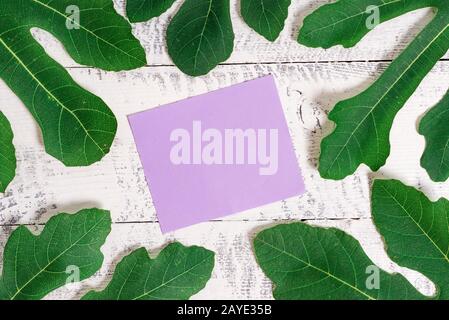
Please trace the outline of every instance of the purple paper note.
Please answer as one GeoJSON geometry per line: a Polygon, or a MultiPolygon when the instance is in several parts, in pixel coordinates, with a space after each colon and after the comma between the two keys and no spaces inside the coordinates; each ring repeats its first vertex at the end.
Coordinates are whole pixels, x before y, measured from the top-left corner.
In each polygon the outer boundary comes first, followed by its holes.
{"type": "Polygon", "coordinates": [[[221,217],[299,195],[305,192],[303,182],[274,80],[271,75],[261,78],[129,116],[129,120],[163,233],[194,224],[221,217]]]}

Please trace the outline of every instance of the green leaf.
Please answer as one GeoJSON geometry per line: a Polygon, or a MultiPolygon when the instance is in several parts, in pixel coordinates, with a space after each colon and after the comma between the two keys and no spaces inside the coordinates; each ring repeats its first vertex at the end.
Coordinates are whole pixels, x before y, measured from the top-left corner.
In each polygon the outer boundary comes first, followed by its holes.
{"type": "Polygon", "coordinates": [[[448,128],[449,118],[449,91],[442,101],[429,111],[421,121],[419,127],[419,133],[424,136],[426,140],[426,148],[422,157],[421,162],[422,167],[426,169],[433,181],[442,182],[447,180],[449,176],[449,132],[448,128]]]}
{"type": "Polygon", "coordinates": [[[25,226],[21,226],[12,233],[5,247],[3,258],[3,271],[0,280],[0,300],[33,300],[42,298],[52,291],[65,285],[70,275],[69,271],[75,268],[79,271],[79,280],[85,279],[93,275],[102,266],[103,256],[100,249],[111,229],[111,220],[109,212],[96,209],[87,209],[75,214],[59,214],[49,220],[40,235],[34,236],[25,226]]]}
{"type": "Polygon", "coordinates": [[[29,30],[34,27],[41,28],[53,34],[63,45],[72,58],[78,63],[113,71],[133,69],[145,65],[145,53],[138,41],[132,36],[130,24],[114,11],[112,0],[25,0],[19,1],[0,1],[1,18],[0,23],[0,76],[22,101],[32,114],[41,128],[46,151],[53,156],[69,166],[78,166],[89,165],[99,160],[108,153],[116,132],[117,122],[112,112],[101,99],[90,93],[75,83],[65,69],[48,56],[43,48],[35,41],[29,30]]]}
{"type": "Polygon", "coordinates": [[[305,18],[297,40],[302,44],[311,47],[329,48],[336,45],[341,45],[347,48],[352,47],[358,43],[364,36],[376,27],[372,22],[371,18],[374,17],[372,8],[377,7],[379,11],[379,22],[381,23],[392,19],[406,13],[414,10],[431,6],[436,3],[444,2],[440,0],[338,0],[333,3],[324,5],[305,18]]]}
{"type": "Polygon", "coordinates": [[[143,22],[159,16],[170,8],[176,0],[126,0],[126,11],[128,18],[132,23],[143,22]]]}
{"type": "Polygon", "coordinates": [[[446,0],[341,0],[335,3],[323,6],[306,18],[298,40],[304,44],[315,47],[320,46],[325,48],[338,44],[349,46],[356,44],[370,29],[369,24],[365,23],[368,16],[366,12],[369,5],[378,5],[379,11],[380,23],[418,8],[431,7],[438,9],[434,18],[399,57],[395,59],[378,80],[368,89],[355,97],[339,102],[329,114],[329,119],[337,124],[335,130],[322,141],[319,170],[322,177],[332,179],[341,179],[353,173],[363,163],[375,171],[384,165],[390,152],[389,134],[394,118],[424,78],[449,49],[449,7],[446,0]]]}
{"type": "Polygon", "coordinates": [[[88,300],[152,300],[171,299],[184,300],[189,298],[196,293],[203,289],[210,278],[214,265],[214,253],[201,247],[185,247],[177,242],[169,245],[160,253],[156,259],[151,259],[148,254],[145,248],[140,248],[124,258],[117,266],[115,272],[111,281],[104,291],[99,292],[91,291],[82,298],[88,300]]]}
{"type": "Polygon", "coordinates": [[[277,1],[269,0],[241,0],[241,13],[246,23],[257,32],[270,41],[275,41],[284,27],[285,21],[288,15],[288,9],[291,3],[291,0],[275,0],[277,1]]]}
{"type": "Polygon", "coordinates": [[[387,252],[393,261],[400,265],[420,272],[434,282],[437,288],[437,299],[449,299],[449,200],[441,199],[436,202],[432,202],[421,192],[398,181],[392,180],[375,180],[372,195],[372,206],[374,222],[386,242],[387,252]]]}
{"type": "Polygon", "coordinates": [[[263,231],[257,235],[254,241],[254,245],[257,261],[265,273],[274,283],[274,298],[279,299],[318,299],[322,300],[367,299],[417,299],[424,298],[405,278],[398,274],[390,274],[378,269],[363,251],[358,241],[340,230],[314,227],[301,223],[280,225],[263,231]],[[372,273],[372,269],[377,270],[379,277],[379,283],[371,282],[370,276],[377,275],[372,273]]]}
{"type": "Polygon", "coordinates": [[[6,189],[9,184],[13,179],[15,175],[16,167],[16,162],[15,149],[13,143],[13,133],[10,125],[7,119],[1,111],[0,114],[0,192],[3,193],[6,189]]]}
{"type": "Polygon", "coordinates": [[[174,62],[180,70],[189,75],[194,76],[198,76],[206,74],[220,63],[228,59],[233,50],[234,36],[230,14],[230,9],[229,0],[186,0],[169,25],[167,32],[167,40],[168,52],[174,62]]]}

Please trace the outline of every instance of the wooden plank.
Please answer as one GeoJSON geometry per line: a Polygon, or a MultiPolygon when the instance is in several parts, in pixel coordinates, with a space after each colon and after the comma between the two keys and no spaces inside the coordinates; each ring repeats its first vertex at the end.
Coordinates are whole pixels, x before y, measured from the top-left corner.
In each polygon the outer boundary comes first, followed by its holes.
{"type": "MultiPolygon", "coordinates": [[[[433,184],[419,164],[425,140],[416,133],[417,119],[445,93],[449,77],[449,62],[440,62],[429,75],[397,118],[391,136],[392,154],[381,173],[371,174],[364,168],[345,180],[336,182],[321,179],[316,170],[319,142],[333,127],[326,120],[326,114],[337,101],[359,93],[371,83],[388,64],[383,62],[350,62],[326,63],[330,61],[390,60],[397,56],[431,18],[430,10],[420,10],[383,24],[353,49],[337,47],[327,50],[305,48],[295,42],[298,30],[305,16],[328,0],[308,0],[293,2],[286,28],[276,43],[269,43],[245,25],[238,13],[238,0],[232,0],[232,13],[236,39],[234,53],[227,62],[206,76],[194,79],[186,76],[173,67],[166,51],[164,33],[170,18],[181,5],[179,0],[169,12],[149,22],[134,25],[134,33],[145,45],[150,67],[128,72],[110,73],[78,66],[64,51],[59,42],[45,31],[33,30],[35,35],[50,54],[63,65],[71,67],[69,71],[78,82],[104,99],[119,119],[119,131],[111,153],[101,162],[87,168],[67,168],[44,152],[38,128],[29,113],[15,96],[4,84],[0,83],[0,108],[12,122],[19,161],[18,174],[6,195],[0,197],[0,248],[4,247],[7,237],[17,224],[45,223],[49,217],[61,211],[73,212],[86,207],[101,207],[111,210],[114,222],[113,230],[104,248],[105,262],[99,274],[76,288],[58,290],[47,298],[78,298],[90,288],[105,286],[118,260],[131,249],[143,246],[155,252],[166,243],[175,239],[189,245],[202,245],[218,253],[213,278],[197,298],[228,299],[271,299],[271,284],[255,263],[250,240],[255,232],[278,221],[309,219],[318,224],[338,227],[355,235],[374,262],[387,270],[405,273],[417,287],[427,293],[432,293],[432,286],[420,275],[397,267],[386,257],[382,243],[370,220],[369,188],[372,178],[396,178],[420,188],[433,199],[449,196],[449,183],[433,184]],[[295,148],[305,179],[308,191],[305,195],[215,221],[201,224],[165,235],[160,233],[155,212],[125,115],[251,79],[270,73],[275,75],[295,148]]],[[[124,0],[116,0],[118,11],[123,12],[124,0]]],[[[39,231],[42,225],[31,228],[39,231]]]]}
{"type": "MultiPolygon", "coordinates": [[[[168,243],[177,240],[186,245],[200,245],[216,252],[215,266],[212,277],[205,289],[196,295],[194,299],[272,299],[272,289],[271,282],[265,276],[257,264],[253,253],[252,240],[257,232],[274,225],[266,222],[253,222],[223,221],[205,223],[165,236],[161,235],[157,224],[153,223],[127,224],[114,224],[111,233],[102,249],[105,256],[105,260],[102,268],[95,276],[79,284],[75,284],[57,290],[50,294],[46,299],[77,299],[93,288],[100,290],[106,286],[110,279],[117,263],[134,249],[141,247],[147,248],[153,258],[168,243]]],[[[399,272],[403,274],[420,290],[425,294],[433,294],[434,290],[433,284],[421,275],[396,265],[388,258],[383,248],[383,244],[370,219],[352,220],[342,220],[313,222],[314,224],[329,227],[337,227],[351,234],[360,241],[365,251],[375,264],[389,272],[399,272]]],[[[4,247],[6,240],[12,229],[3,227],[0,237],[0,247],[4,247]]],[[[33,232],[38,233],[43,227],[31,227],[33,232]]]]}
{"type": "Polygon", "coordinates": [[[0,200],[0,225],[45,222],[47,216],[56,212],[86,207],[100,207],[112,210],[114,221],[156,221],[155,212],[135,147],[126,116],[132,113],[272,73],[276,78],[285,113],[308,192],[304,196],[293,198],[226,218],[233,220],[257,220],[347,218],[369,217],[369,179],[380,176],[399,178],[409,184],[422,187],[433,199],[442,196],[449,197],[449,183],[433,184],[418,163],[424,147],[424,139],[416,133],[417,119],[444,95],[449,78],[449,62],[440,62],[396,118],[392,134],[392,155],[381,174],[371,174],[364,168],[342,181],[322,180],[316,170],[320,139],[331,130],[332,126],[326,119],[326,113],[338,100],[352,96],[367,87],[387,65],[382,63],[281,64],[277,65],[239,65],[221,66],[206,77],[194,79],[186,76],[173,67],[157,67],[122,73],[109,73],[93,69],[75,68],[69,71],[78,82],[104,99],[116,114],[119,124],[117,138],[110,153],[103,161],[86,168],[67,168],[44,152],[39,131],[34,120],[18,99],[4,84],[0,84],[0,108],[10,119],[15,135],[14,141],[17,149],[18,165],[17,175],[7,192],[0,200]]]}
{"type": "MultiPolygon", "coordinates": [[[[354,48],[346,49],[341,46],[337,46],[328,50],[308,48],[299,44],[296,40],[301,26],[305,17],[323,4],[335,1],[323,0],[311,0],[293,1],[289,11],[289,17],[286,22],[286,27],[276,42],[272,43],[263,38],[247,26],[240,15],[239,0],[231,0],[231,12],[235,36],[235,49],[227,64],[244,63],[255,63],[306,62],[390,60],[398,56],[420,31],[433,17],[432,9],[421,9],[387,22],[379,26],[369,34],[354,48]]],[[[173,7],[161,16],[144,23],[133,24],[133,33],[142,43],[147,53],[148,65],[173,65],[167,53],[165,41],[165,32],[169,22],[184,0],[178,0],[173,7]]],[[[36,29],[33,33],[45,48],[65,66],[78,66],[64,51],[60,43],[48,33],[36,29]]],[[[119,13],[124,14],[125,0],[115,0],[116,8],[119,13]]],[[[449,58],[449,53],[444,57],[449,58]]]]}

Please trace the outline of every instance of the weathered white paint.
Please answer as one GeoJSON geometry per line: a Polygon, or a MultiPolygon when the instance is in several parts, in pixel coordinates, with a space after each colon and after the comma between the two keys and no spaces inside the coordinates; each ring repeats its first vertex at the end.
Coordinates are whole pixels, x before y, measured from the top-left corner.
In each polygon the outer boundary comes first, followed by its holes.
{"type": "MultiPolygon", "coordinates": [[[[421,10],[382,25],[353,49],[334,48],[329,50],[309,49],[293,42],[305,14],[327,1],[307,0],[294,2],[285,32],[277,42],[269,43],[244,25],[237,13],[237,1],[233,0],[232,5],[236,42],[235,50],[230,60],[204,77],[192,78],[183,74],[172,65],[164,47],[164,31],[174,8],[158,19],[135,26],[135,34],[145,45],[151,66],[128,72],[111,73],[76,65],[64,52],[59,43],[46,32],[38,31],[33,32],[51,55],[66,67],[76,81],[105,100],[117,116],[119,123],[117,138],[110,153],[103,161],[86,168],[67,168],[44,152],[38,128],[28,111],[2,81],[0,85],[0,108],[12,122],[18,159],[17,176],[4,196],[0,196],[0,248],[4,247],[8,235],[17,224],[42,224],[59,211],[74,212],[85,207],[99,207],[111,210],[114,223],[113,230],[104,247],[105,263],[98,275],[81,283],[80,292],[58,290],[47,298],[76,298],[90,288],[104,286],[119,259],[131,249],[143,246],[154,252],[169,241],[178,240],[189,245],[202,245],[218,253],[212,281],[195,298],[230,299],[271,299],[271,285],[255,262],[250,241],[256,231],[280,221],[284,222],[305,219],[315,223],[342,228],[357,237],[373,261],[388,270],[405,272],[425,292],[432,292],[431,285],[414,273],[398,268],[386,257],[381,240],[370,220],[370,184],[373,177],[399,178],[406,183],[420,188],[433,199],[443,196],[449,197],[449,183],[432,183],[418,162],[424,148],[424,139],[416,133],[417,119],[443,96],[449,82],[449,62],[443,61],[436,66],[397,117],[391,134],[392,153],[385,167],[378,173],[369,173],[364,166],[354,175],[342,181],[329,181],[321,179],[316,169],[320,138],[331,130],[332,126],[326,119],[326,113],[338,101],[358,93],[370,85],[389,63],[372,60],[388,60],[396,56],[431,16],[429,10],[421,10]],[[221,219],[201,224],[166,235],[161,234],[151,199],[127,121],[126,115],[258,77],[270,73],[275,76],[292,137],[308,190],[305,195],[221,219]]],[[[118,0],[117,8],[123,10],[123,0],[118,0]]]]}

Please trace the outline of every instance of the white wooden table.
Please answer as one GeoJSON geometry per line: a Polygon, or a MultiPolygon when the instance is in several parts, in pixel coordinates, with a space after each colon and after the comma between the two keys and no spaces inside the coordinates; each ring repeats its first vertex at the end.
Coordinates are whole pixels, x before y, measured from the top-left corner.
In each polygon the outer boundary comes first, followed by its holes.
{"type": "MultiPolygon", "coordinates": [[[[397,178],[422,190],[433,199],[449,196],[449,183],[433,183],[419,164],[425,141],[416,131],[417,119],[443,96],[449,82],[449,59],[440,61],[396,118],[391,135],[392,153],[385,167],[373,175],[363,166],[353,175],[341,181],[329,181],[321,179],[316,169],[320,141],[332,128],[325,115],[339,100],[353,96],[369,86],[432,17],[431,10],[420,10],[381,25],[354,48],[310,49],[298,44],[296,38],[305,15],[328,1],[318,0],[293,1],[285,30],[275,43],[268,42],[245,25],[239,14],[238,0],[230,0],[236,40],[234,53],[229,60],[204,77],[192,78],[181,73],[172,63],[165,48],[164,35],[168,22],[182,1],[178,1],[173,8],[159,18],[134,26],[134,32],[146,48],[149,66],[134,71],[113,73],[77,65],[65,52],[57,40],[43,30],[32,30],[35,36],[53,58],[65,66],[77,82],[105,100],[118,118],[119,126],[117,137],[110,153],[101,162],[87,168],[67,168],[44,152],[39,129],[28,111],[4,83],[0,82],[0,108],[10,120],[15,134],[18,162],[17,176],[6,193],[0,197],[0,253],[12,230],[22,223],[38,233],[49,218],[59,212],[75,212],[83,208],[97,207],[111,210],[114,222],[112,231],[103,248],[105,263],[98,274],[75,287],[58,289],[46,298],[53,299],[67,299],[78,298],[91,288],[103,288],[109,280],[118,261],[131,250],[143,246],[154,255],[168,242],[177,240],[187,245],[200,245],[216,252],[216,263],[212,278],[204,290],[194,297],[200,299],[272,299],[271,283],[257,266],[252,250],[252,237],[260,230],[277,223],[300,220],[315,224],[341,228],[357,238],[371,259],[385,270],[404,273],[423,293],[433,293],[433,285],[421,275],[398,267],[386,256],[381,239],[370,219],[370,184],[376,177],[397,178]],[[269,74],[275,75],[290,130],[307,188],[305,195],[224,218],[197,225],[162,236],[126,116],[129,114],[269,74]]],[[[123,13],[124,1],[116,0],[117,11],[123,13]]]]}

